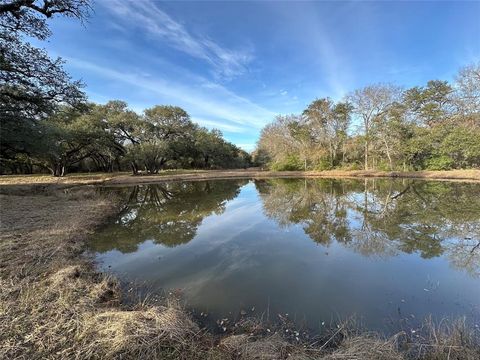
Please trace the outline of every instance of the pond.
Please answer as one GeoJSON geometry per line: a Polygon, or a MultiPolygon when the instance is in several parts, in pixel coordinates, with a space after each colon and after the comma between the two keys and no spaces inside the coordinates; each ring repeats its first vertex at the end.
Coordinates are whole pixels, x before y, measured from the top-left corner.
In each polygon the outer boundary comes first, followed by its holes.
{"type": "Polygon", "coordinates": [[[117,193],[124,201],[123,211],[92,238],[89,246],[102,270],[113,273],[125,283],[134,282],[154,294],[164,295],[169,292],[178,293],[193,312],[207,314],[212,323],[217,319],[254,315],[271,319],[280,314],[313,331],[318,331],[336,321],[355,315],[366,328],[387,333],[403,328],[419,326],[420,320],[431,314],[437,320],[447,317],[466,316],[468,321],[479,324],[480,314],[480,184],[469,183],[379,179],[353,180],[317,179],[270,179],[266,180],[225,180],[190,182],[176,182],[128,187],[101,189],[117,193]]]}

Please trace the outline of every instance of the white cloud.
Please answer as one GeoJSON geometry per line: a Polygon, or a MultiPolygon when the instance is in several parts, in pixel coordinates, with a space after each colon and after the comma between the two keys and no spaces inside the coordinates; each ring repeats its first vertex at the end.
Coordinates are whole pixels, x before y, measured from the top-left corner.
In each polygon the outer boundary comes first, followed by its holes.
{"type": "Polygon", "coordinates": [[[202,126],[204,126],[212,129],[214,128],[223,131],[225,131],[233,133],[243,133],[248,131],[248,128],[243,127],[229,124],[226,123],[221,121],[209,120],[201,118],[196,117],[192,117],[192,120],[202,126]]]}
{"type": "Polygon", "coordinates": [[[166,42],[176,49],[181,51],[195,58],[203,60],[212,66],[216,76],[221,78],[230,79],[239,75],[247,71],[247,65],[252,59],[251,51],[247,50],[235,50],[224,48],[206,36],[199,34],[194,35],[182,24],[157,7],[153,1],[145,0],[132,1],[114,0],[110,0],[102,3],[109,11],[122,20],[122,23],[128,22],[133,26],[140,27],[156,38],[166,42]]]}
{"type": "Polygon", "coordinates": [[[99,77],[126,84],[130,86],[147,92],[159,96],[161,101],[184,107],[195,118],[203,119],[208,118],[211,124],[215,121],[216,125],[223,123],[224,131],[240,132],[243,128],[247,131],[255,131],[261,128],[273,118],[276,114],[228,90],[220,85],[209,82],[203,79],[199,82],[199,78],[194,78],[188,86],[174,81],[168,81],[162,78],[154,78],[133,70],[125,72],[102,66],[95,63],[79,59],[64,57],[70,65],[99,77]]]}

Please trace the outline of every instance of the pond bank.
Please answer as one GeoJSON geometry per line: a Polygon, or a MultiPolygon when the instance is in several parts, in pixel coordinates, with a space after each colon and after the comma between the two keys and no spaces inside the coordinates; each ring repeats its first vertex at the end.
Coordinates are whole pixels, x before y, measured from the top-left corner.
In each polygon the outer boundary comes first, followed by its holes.
{"type": "Polygon", "coordinates": [[[279,359],[284,358],[307,359],[403,359],[415,357],[426,359],[478,359],[480,351],[476,338],[478,330],[468,329],[461,323],[438,329],[431,324],[426,330],[426,336],[418,339],[422,342],[414,344],[402,334],[389,339],[339,326],[328,337],[298,344],[286,340],[284,336],[263,330],[262,325],[251,321],[244,328],[223,337],[214,336],[201,329],[184,310],[172,301],[161,306],[137,305],[132,307],[124,305],[119,284],[114,278],[96,272],[90,258],[82,256],[85,241],[90,234],[118,211],[119,199],[101,197],[91,185],[67,189],[48,184],[19,192],[9,187],[3,187],[0,196],[1,207],[0,260],[0,358],[81,358],[105,358],[256,359],[279,359]]]}
{"type": "Polygon", "coordinates": [[[64,177],[54,177],[50,175],[6,175],[0,176],[0,186],[28,185],[33,186],[58,185],[92,185],[96,184],[113,185],[123,185],[161,182],[162,181],[187,180],[198,180],[244,178],[272,178],[283,177],[300,178],[304,177],[309,178],[406,178],[438,180],[480,182],[480,170],[475,169],[469,170],[425,171],[397,172],[370,170],[340,170],[318,171],[273,171],[253,169],[237,169],[235,170],[167,170],[155,175],[140,175],[134,176],[129,173],[122,172],[116,173],[69,174],[64,177]]]}

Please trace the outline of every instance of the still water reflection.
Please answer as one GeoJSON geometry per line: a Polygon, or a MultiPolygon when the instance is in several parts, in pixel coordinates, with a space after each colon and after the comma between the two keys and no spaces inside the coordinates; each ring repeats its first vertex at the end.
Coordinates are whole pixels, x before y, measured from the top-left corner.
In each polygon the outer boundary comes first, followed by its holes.
{"type": "Polygon", "coordinates": [[[322,323],[356,314],[368,328],[383,330],[400,322],[413,322],[429,314],[438,317],[465,315],[472,321],[478,323],[480,311],[480,184],[399,180],[338,180],[272,179],[268,180],[235,180],[173,183],[106,189],[118,193],[126,202],[119,216],[95,236],[90,245],[103,269],[114,273],[123,280],[143,283],[154,292],[175,290],[181,292],[188,304],[199,311],[208,312],[212,318],[231,317],[242,311],[270,314],[284,313],[313,329],[321,329],[322,323]]]}

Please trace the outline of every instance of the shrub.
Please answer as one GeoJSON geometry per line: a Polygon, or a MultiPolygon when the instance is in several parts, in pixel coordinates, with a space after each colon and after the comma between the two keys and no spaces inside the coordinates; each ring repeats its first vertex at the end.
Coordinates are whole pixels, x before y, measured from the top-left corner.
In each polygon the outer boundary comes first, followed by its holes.
{"type": "Polygon", "coordinates": [[[278,171],[293,171],[302,170],[304,169],[304,165],[300,159],[295,155],[290,155],[281,161],[277,162],[276,162],[270,165],[271,170],[278,171]]]}
{"type": "Polygon", "coordinates": [[[331,163],[328,159],[324,158],[321,158],[315,166],[315,170],[324,171],[333,169],[333,167],[331,163]]]}
{"type": "Polygon", "coordinates": [[[453,168],[454,162],[449,156],[437,156],[439,157],[435,157],[427,159],[425,163],[426,163],[426,169],[429,170],[449,170],[453,168]]]}

